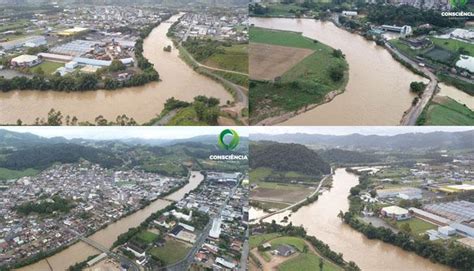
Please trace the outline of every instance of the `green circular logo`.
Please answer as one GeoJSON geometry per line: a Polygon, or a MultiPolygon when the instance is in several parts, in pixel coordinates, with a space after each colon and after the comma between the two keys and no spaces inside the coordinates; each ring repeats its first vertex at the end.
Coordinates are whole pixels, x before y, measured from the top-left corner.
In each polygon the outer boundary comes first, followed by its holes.
{"type": "Polygon", "coordinates": [[[235,130],[231,129],[224,129],[220,134],[218,140],[218,144],[220,147],[221,148],[227,150],[232,150],[236,148],[239,144],[240,140],[238,133],[235,130]],[[225,139],[226,136],[230,136],[228,135],[232,136],[232,138],[231,140],[226,142],[225,139]]]}
{"type": "Polygon", "coordinates": [[[461,8],[465,7],[468,1],[469,0],[450,0],[451,4],[452,7],[457,8],[461,8]]]}

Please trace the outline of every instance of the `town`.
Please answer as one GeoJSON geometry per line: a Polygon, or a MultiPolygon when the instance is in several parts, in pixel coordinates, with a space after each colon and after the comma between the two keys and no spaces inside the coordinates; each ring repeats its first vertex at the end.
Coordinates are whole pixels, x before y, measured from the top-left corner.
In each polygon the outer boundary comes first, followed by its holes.
{"type": "Polygon", "coordinates": [[[58,165],[43,171],[34,177],[25,177],[6,181],[0,192],[2,205],[1,211],[0,248],[3,266],[14,265],[39,254],[60,249],[78,241],[78,235],[89,235],[109,224],[140,209],[160,197],[164,196],[186,184],[187,180],[167,177],[152,173],[146,173],[140,170],[118,171],[109,170],[87,162],[76,164],[68,164],[58,165]]]}
{"type": "MultiPolygon", "coordinates": [[[[248,179],[243,173],[201,172],[205,177],[201,184],[183,198],[165,209],[154,214],[131,235],[126,234],[128,241],[122,240],[118,250],[135,262],[140,268],[175,270],[199,270],[206,268],[229,270],[246,270],[247,257],[245,252],[248,248],[248,179]]],[[[97,261],[91,260],[92,268],[97,261]]],[[[104,258],[99,255],[99,260],[104,258]]]]}
{"type": "MultiPolygon", "coordinates": [[[[68,75],[85,74],[96,75],[93,81],[83,78],[90,83],[75,89],[62,84],[50,87],[55,89],[74,90],[86,90],[100,88],[114,89],[123,86],[138,85],[150,80],[158,79],[156,71],[146,70],[150,66],[141,54],[142,47],[136,47],[143,42],[143,31],[164,21],[172,15],[170,11],[159,9],[130,8],[126,9],[112,6],[103,6],[68,8],[60,8],[56,6],[42,12],[31,14],[31,18],[19,20],[13,15],[3,20],[3,30],[0,34],[0,55],[1,59],[0,74],[4,79],[22,78],[31,79],[35,76],[43,78],[53,78],[55,74],[61,77],[68,75]],[[151,74],[155,76],[142,76],[151,74]]],[[[1,88],[5,90],[19,88],[36,88],[40,86],[28,86],[28,81],[24,79],[21,86],[4,85],[8,82],[4,80],[1,88]]],[[[61,83],[66,81],[58,79],[61,83]]],[[[55,81],[51,79],[47,82],[55,81]]],[[[42,88],[46,88],[43,83],[42,88]]]]}
{"type": "Polygon", "coordinates": [[[402,231],[415,235],[427,235],[431,241],[439,240],[445,242],[449,240],[457,242],[474,249],[474,228],[472,223],[474,216],[474,204],[468,200],[474,189],[472,165],[473,156],[466,155],[449,162],[436,164],[424,163],[418,163],[411,167],[403,167],[395,166],[370,169],[356,169],[359,173],[365,171],[371,177],[368,177],[371,183],[369,191],[352,191],[354,195],[358,193],[363,206],[362,216],[365,221],[376,226],[383,226],[391,229],[395,232],[402,231]]]}

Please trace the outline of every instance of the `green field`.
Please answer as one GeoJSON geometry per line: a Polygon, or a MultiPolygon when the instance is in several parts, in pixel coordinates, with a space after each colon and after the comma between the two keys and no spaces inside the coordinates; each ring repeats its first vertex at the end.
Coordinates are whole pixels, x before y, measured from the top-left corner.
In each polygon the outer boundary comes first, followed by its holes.
{"type": "Polygon", "coordinates": [[[64,66],[64,64],[62,63],[48,61],[44,61],[41,64],[30,69],[31,72],[34,73],[38,73],[38,71],[41,67],[42,71],[43,69],[44,75],[50,75],[54,73],[57,69],[64,66]]]}
{"type": "Polygon", "coordinates": [[[294,16],[294,12],[289,12],[292,11],[300,11],[305,9],[296,4],[270,4],[269,6],[268,4],[269,11],[266,16],[276,16],[274,17],[283,16],[289,16],[293,17],[294,16]]]}
{"type": "MultiPolygon", "coordinates": [[[[299,190],[302,188],[307,187],[299,184],[283,183],[265,181],[266,178],[271,176],[274,174],[280,174],[274,172],[269,168],[255,168],[257,169],[252,169],[249,173],[250,179],[251,184],[257,184],[260,188],[273,189],[295,190],[299,190]]],[[[294,176],[294,173],[282,173],[283,175],[288,174],[293,174],[294,176]]]]}
{"type": "Polygon", "coordinates": [[[165,265],[169,265],[177,262],[185,257],[190,250],[190,246],[174,240],[168,240],[165,245],[166,246],[160,247],[155,247],[149,250],[149,254],[153,257],[157,258],[162,261],[165,265]]]}
{"type": "Polygon", "coordinates": [[[452,125],[461,126],[474,125],[474,111],[450,98],[446,97],[438,97],[440,98],[433,99],[427,107],[423,112],[419,118],[417,124],[422,125],[452,125]]]}
{"type": "Polygon", "coordinates": [[[303,252],[304,248],[306,244],[304,240],[302,238],[296,237],[285,236],[283,237],[276,238],[270,241],[272,248],[278,247],[280,245],[290,245],[297,249],[299,252],[303,252]]]}
{"type": "Polygon", "coordinates": [[[223,53],[219,51],[204,61],[204,64],[209,66],[227,70],[235,71],[244,73],[248,73],[248,64],[249,66],[248,57],[248,44],[237,44],[230,47],[221,46],[218,48],[224,51],[223,53]]]}
{"type": "Polygon", "coordinates": [[[459,49],[462,48],[469,53],[470,56],[474,56],[474,45],[464,42],[452,39],[443,39],[431,37],[430,40],[436,45],[445,49],[449,50],[453,52],[458,52],[459,49]]]}
{"type": "Polygon", "coordinates": [[[158,237],[158,235],[154,233],[147,231],[142,231],[135,236],[139,241],[140,241],[146,244],[150,244],[154,242],[158,237]]]}
{"type": "Polygon", "coordinates": [[[270,234],[253,235],[250,237],[249,242],[251,248],[254,248],[264,243],[277,237],[281,236],[280,234],[276,233],[268,233],[270,234]]]}
{"type": "MultiPolygon", "coordinates": [[[[320,257],[314,254],[310,253],[302,253],[296,257],[287,261],[286,261],[278,266],[278,271],[291,271],[312,270],[319,270],[320,257]]],[[[343,270],[339,267],[324,259],[323,264],[323,271],[330,271],[343,270]]]]}
{"type": "Polygon", "coordinates": [[[277,31],[252,27],[250,30],[250,41],[254,43],[260,43],[313,50],[315,52],[307,57],[284,73],[279,81],[275,82],[251,81],[250,86],[250,110],[253,123],[269,117],[301,109],[308,105],[321,103],[329,92],[337,90],[342,90],[347,83],[348,79],[348,65],[343,57],[337,57],[333,55],[334,49],[326,45],[303,36],[299,33],[284,31],[277,31]],[[337,81],[330,76],[334,69],[345,72],[337,81]]]}
{"type": "Polygon", "coordinates": [[[18,179],[19,178],[27,176],[33,176],[39,173],[39,171],[31,168],[23,170],[13,170],[4,168],[0,168],[0,180],[18,179]]]}
{"type": "Polygon", "coordinates": [[[420,219],[416,218],[411,218],[411,219],[403,221],[397,221],[396,223],[398,228],[399,228],[404,224],[409,224],[411,229],[411,233],[415,235],[417,235],[421,233],[423,233],[427,230],[431,229],[435,229],[438,227],[435,225],[420,219]]]}

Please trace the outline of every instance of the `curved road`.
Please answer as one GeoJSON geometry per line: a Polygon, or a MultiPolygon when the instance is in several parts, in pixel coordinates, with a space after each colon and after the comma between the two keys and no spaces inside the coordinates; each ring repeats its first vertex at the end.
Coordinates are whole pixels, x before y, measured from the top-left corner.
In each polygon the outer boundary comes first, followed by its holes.
{"type": "Polygon", "coordinates": [[[420,99],[416,105],[411,107],[405,113],[400,123],[401,125],[410,126],[416,125],[416,122],[419,117],[424,109],[428,104],[435,94],[437,88],[438,82],[436,75],[427,68],[419,66],[418,63],[412,60],[404,55],[396,49],[391,46],[388,42],[385,42],[385,47],[391,52],[397,56],[403,61],[411,65],[413,68],[422,73],[429,78],[430,82],[426,87],[420,99]]]}

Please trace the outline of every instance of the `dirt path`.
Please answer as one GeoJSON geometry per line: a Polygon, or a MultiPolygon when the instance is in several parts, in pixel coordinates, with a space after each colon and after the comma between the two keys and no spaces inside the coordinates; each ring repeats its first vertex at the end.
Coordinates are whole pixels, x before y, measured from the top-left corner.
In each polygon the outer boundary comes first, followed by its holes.
{"type": "Polygon", "coordinates": [[[262,269],[265,271],[271,271],[278,270],[278,266],[284,262],[296,257],[301,253],[295,253],[292,255],[288,257],[276,256],[272,255],[271,259],[268,263],[260,254],[259,255],[258,248],[255,248],[250,251],[258,258],[262,265],[262,269]]]}

